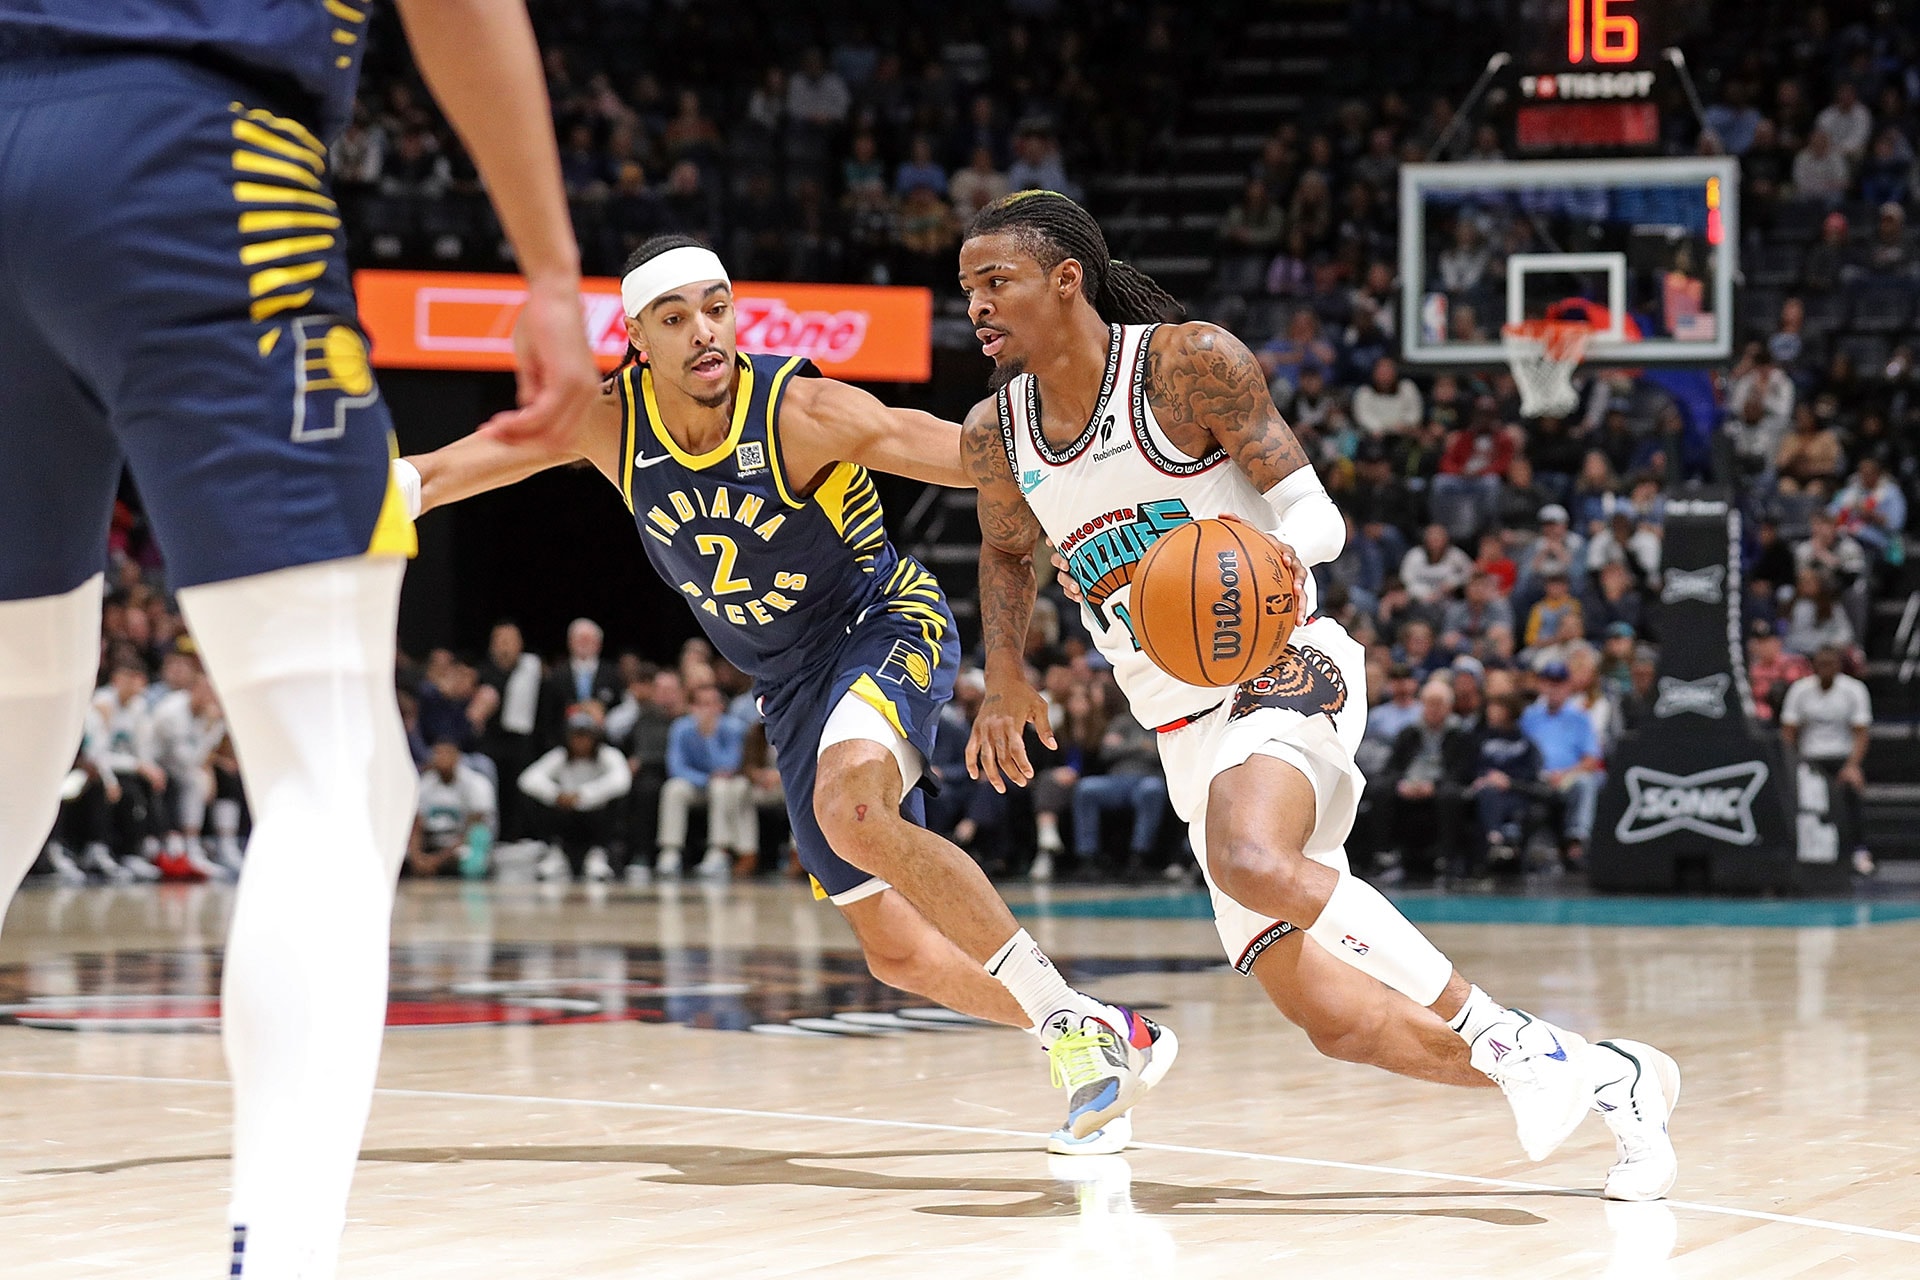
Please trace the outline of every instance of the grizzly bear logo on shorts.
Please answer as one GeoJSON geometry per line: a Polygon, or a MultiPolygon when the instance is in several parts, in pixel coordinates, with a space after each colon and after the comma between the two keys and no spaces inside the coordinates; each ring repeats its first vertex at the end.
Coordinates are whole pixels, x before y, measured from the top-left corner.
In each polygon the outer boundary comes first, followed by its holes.
{"type": "Polygon", "coordinates": [[[1306,646],[1289,646],[1276,664],[1237,688],[1230,718],[1238,718],[1263,708],[1277,708],[1295,711],[1305,717],[1323,713],[1332,719],[1345,707],[1348,694],[1344,680],[1335,664],[1317,649],[1306,646]]]}

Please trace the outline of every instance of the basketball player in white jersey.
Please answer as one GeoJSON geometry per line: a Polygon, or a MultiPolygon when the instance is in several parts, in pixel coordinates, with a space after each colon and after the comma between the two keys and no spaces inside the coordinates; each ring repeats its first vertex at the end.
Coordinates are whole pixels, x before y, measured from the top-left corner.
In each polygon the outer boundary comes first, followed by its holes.
{"type": "Polygon", "coordinates": [[[1592,1109],[1602,1111],[1621,1148],[1605,1188],[1611,1198],[1638,1200],[1664,1196],[1677,1167],[1664,1127],[1679,1088],[1673,1059],[1636,1041],[1594,1043],[1494,1001],[1472,984],[1379,893],[1348,871],[1343,847],[1364,783],[1353,757],[1365,727],[1364,651],[1333,619],[1317,616],[1311,565],[1334,559],[1344,543],[1344,522],[1270,398],[1259,366],[1238,339],[1209,324],[1152,323],[1180,316],[1180,306],[1138,271],[1110,259],[1097,223],[1071,200],[1052,192],[1021,192],[986,207],[971,226],[960,256],[960,280],[985,353],[996,362],[996,394],[969,414],[962,447],[978,492],[983,539],[979,591],[989,690],[968,748],[970,770],[998,787],[1033,776],[1020,736],[1029,723],[1048,738],[1045,705],[1025,681],[1021,655],[1036,587],[1030,555],[1044,531],[1079,589],[1087,622],[1139,721],[1157,730],[1172,803],[1189,828],[1227,953],[1325,1053],[1433,1081],[1503,1088],[1528,1156],[1544,1160],[1592,1109]],[[1230,517],[1271,532],[1289,547],[1303,617],[1280,663],[1235,690],[1188,686],[1155,667],[1135,644],[1127,613],[1133,568],[1155,539],[1182,521],[1230,517]]]}

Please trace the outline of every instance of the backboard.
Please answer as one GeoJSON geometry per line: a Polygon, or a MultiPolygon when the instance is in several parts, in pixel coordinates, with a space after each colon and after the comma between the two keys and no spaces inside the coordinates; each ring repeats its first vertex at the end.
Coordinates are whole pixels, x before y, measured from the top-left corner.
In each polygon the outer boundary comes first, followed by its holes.
{"type": "Polygon", "coordinates": [[[1501,325],[1531,319],[1579,319],[1594,326],[1585,361],[1592,365],[1702,364],[1730,358],[1733,334],[1733,286],[1737,272],[1739,170],[1735,158],[1646,158],[1639,159],[1412,164],[1401,167],[1402,352],[1407,363],[1429,366],[1491,365],[1502,362],[1501,325]]]}

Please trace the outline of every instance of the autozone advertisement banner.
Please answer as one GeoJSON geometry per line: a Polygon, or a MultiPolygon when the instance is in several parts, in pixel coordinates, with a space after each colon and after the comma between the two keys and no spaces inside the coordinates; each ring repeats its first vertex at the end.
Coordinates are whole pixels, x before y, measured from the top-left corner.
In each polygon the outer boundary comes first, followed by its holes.
{"type": "MultiPolygon", "coordinates": [[[[931,291],[922,288],[815,284],[770,284],[735,281],[739,348],[751,352],[806,355],[830,376],[856,381],[925,382],[931,375],[931,291]]],[[[371,341],[374,365],[384,368],[509,371],[513,368],[512,330],[526,295],[522,279],[512,275],[365,270],[354,275],[361,322],[371,341]]],[[[583,282],[582,297],[591,343],[603,366],[611,368],[622,357],[628,345],[617,279],[591,277],[583,282]]]]}

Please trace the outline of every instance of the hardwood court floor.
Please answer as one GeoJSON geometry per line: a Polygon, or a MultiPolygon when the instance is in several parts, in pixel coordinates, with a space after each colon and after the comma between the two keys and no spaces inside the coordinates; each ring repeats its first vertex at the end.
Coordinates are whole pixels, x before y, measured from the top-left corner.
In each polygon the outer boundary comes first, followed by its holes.
{"type": "MultiPolygon", "coordinates": [[[[1616,1206],[1595,1196],[1613,1147],[1596,1119],[1546,1164],[1525,1162],[1497,1093],[1442,1090],[1319,1059],[1247,981],[1221,969],[1210,923],[1112,894],[1055,892],[1052,913],[1027,917],[1038,939],[1097,994],[1160,1005],[1184,1045],[1178,1068],[1137,1116],[1137,1146],[1121,1159],[1049,1160],[1038,1142],[1059,1111],[1038,1052],[1017,1032],[984,1028],[900,1030],[869,1036],[807,1035],[804,1020],[911,1006],[865,978],[838,917],[790,886],[549,894],[535,887],[406,886],[396,916],[394,1022],[356,1183],[341,1275],[349,1280],[586,1277],[1003,1277],[1134,1276],[1763,1278],[1920,1275],[1920,920],[1845,927],[1639,927],[1455,923],[1429,926],[1464,971],[1502,998],[1589,1034],[1627,1034],[1663,1045],[1683,1063],[1686,1094],[1673,1126],[1684,1167],[1671,1203],[1616,1206]]],[[[11,1280],[206,1280],[223,1273],[228,1099],[212,1017],[227,891],[205,888],[26,890],[0,942],[0,1274],[11,1280]]]]}

